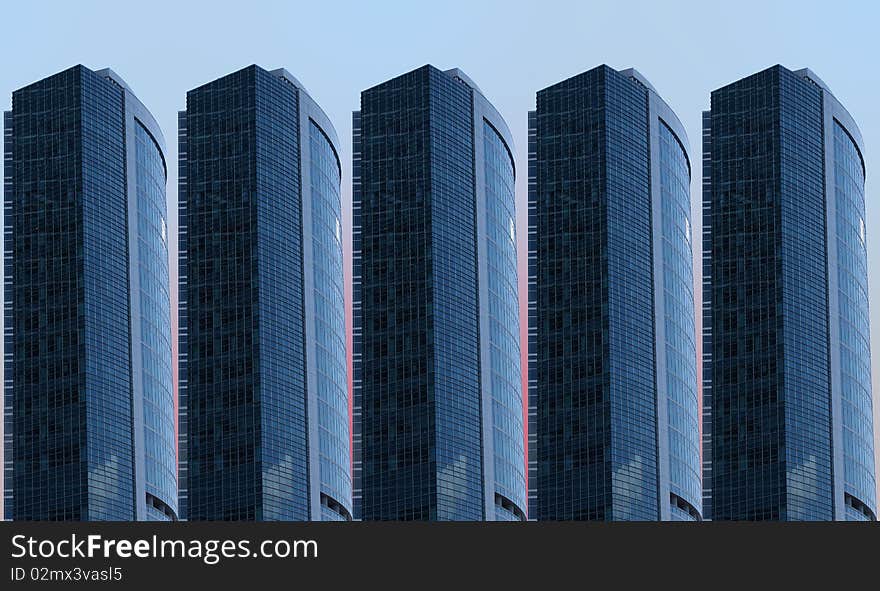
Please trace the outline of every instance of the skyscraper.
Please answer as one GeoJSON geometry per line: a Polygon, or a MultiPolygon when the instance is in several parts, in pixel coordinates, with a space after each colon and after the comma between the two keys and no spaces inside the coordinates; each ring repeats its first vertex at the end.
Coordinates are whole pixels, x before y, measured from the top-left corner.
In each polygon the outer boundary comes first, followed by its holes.
{"type": "Polygon", "coordinates": [[[345,341],[340,187],[341,173],[336,132],[331,122],[298,81],[285,70],[268,71],[254,65],[187,92],[187,110],[179,114],[180,316],[180,497],[182,515],[191,520],[351,520],[350,429],[345,341]]]}
{"type": "Polygon", "coordinates": [[[687,137],[678,118],[645,78],[634,70],[616,71],[603,65],[537,92],[537,109],[529,115],[529,517],[538,520],[701,520],[699,435],[689,186],[691,171],[687,137]]]}
{"type": "Polygon", "coordinates": [[[356,516],[366,520],[524,520],[526,503],[515,240],[513,144],[507,125],[477,86],[457,68],[445,72],[427,65],[362,92],[360,111],[354,114],[354,241],[354,463],[356,516]]]}
{"type": "Polygon", "coordinates": [[[874,520],[876,516],[867,284],[863,143],[855,121],[822,81],[808,69],[793,72],[776,65],[711,93],[711,110],[704,114],[704,378],[704,502],[708,518],[719,520],[874,520]]]}
{"type": "Polygon", "coordinates": [[[27,520],[177,520],[174,413],[166,209],[164,139],[156,121],[120,77],[110,70],[92,71],[79,65],[13,92],[13,109],[4,115],[5,165],[5,518],[27,520]]]}

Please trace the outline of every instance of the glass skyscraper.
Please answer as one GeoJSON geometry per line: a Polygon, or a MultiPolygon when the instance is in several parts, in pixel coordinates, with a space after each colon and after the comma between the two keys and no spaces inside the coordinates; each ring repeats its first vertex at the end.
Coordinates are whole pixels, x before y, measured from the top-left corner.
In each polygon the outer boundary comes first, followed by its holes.
{"type": "Polygon", "coordinates": [[[515,237],[513,144],[506,123],[477,86],[458,69],[443,71],[427,65],[362,92],[360,111],[354,114],[353,224],[354,280],[354,462],[356,518],[367,520],[525,520],[526,499],[515,237]]]}
{"type": "Polygon", "coordinates": [[[723,520],[876,520],[876,510],[868,309],[863,144],[858,126],[824,83],[810,70],[793,71],[777,65],[714,91],[704,121],[704,347],[704,503],[708,519],[723,520]]]}
{"type": "Polygon", "coordinates": [[[352,511],[350,438],[343,281],[339,143],[332,123],[299,82],[285,70],[268,71],[254,65],[187,92],[187,110],[179,114],[180,320],[180,499],[182,516],[190,520],[351,520],[352,511]]]}
{"type": "Polygon", "coordinates": [[[702,518],[696,357],[689,185],[691,174],[688,140],[680,121],[647,80],[634,70],[616,71],[603,65],[538,91],[536,110],[529,115],[529,518],[540,520],[698,520],[702,518]]]}
{"type": "Polygon", "coordinates": [[[80,65],[13,92],[12,110],[4,116],[5,174],[5,342],[5,455],[5,518],[20,520],[177,520],[177,496],[166,202],[166,169],[163,134],[153,117],[120,77],[110,70],[92,71],[80,65]]]}

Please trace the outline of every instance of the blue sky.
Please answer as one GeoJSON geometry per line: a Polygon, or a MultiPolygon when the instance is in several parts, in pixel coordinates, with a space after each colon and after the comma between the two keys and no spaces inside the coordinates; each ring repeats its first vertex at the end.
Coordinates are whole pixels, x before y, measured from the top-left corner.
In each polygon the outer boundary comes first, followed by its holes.
{"type": "MultiPolygon", "coordinates": [[[[694,166],[694,204],[699,204],[700,154],[700,112],[707,107],[711,90],[779,62],[789,68],[811,67],[830,87],[859,123],[867,146],[867,224],[872,303],[873,350],[880,353],[880,241],[880,208],[873,197],[880,185],[880,75],[875,65],[879,53],[880,2],[751,1],[723,2],[693,1],[490,1],[398,2],[360,1],[264,2],[192,1],[86,2],[16,2],[0,6],[0,56],[0,109],[9,109],[12,90],[80,62],[91,68],[113,67],[129,84],[162,125],[168,142],[170,212],[176,211],[176,112],[185,106],[185,91],[254,62],[266,68],[285,67],[300,79],[333,120],[343,144],[343,199],[350,201],[350,112],[358,107],[360,90],[428,62],[442,68],[460,67],[474,79],[507,120],[517,142],[520,238],[525,238],[526,112],[534,107],[535,91],[604,62],[615,68],[635,67],[643,73],[678,114],[689,134],[694,166]]],[[[874,392],[880,391],[879,353],[874,355],[874,392]]],[[[693,228],[699,229],[699,212],[695,210],[693,228]]]]}

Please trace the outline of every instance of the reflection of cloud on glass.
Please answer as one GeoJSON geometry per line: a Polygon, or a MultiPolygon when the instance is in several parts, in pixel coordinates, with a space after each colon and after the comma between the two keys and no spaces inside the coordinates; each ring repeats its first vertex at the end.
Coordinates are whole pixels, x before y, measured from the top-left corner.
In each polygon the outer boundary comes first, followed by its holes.
{"type": "MultiPolygon", "coordinates": [[[[264,472],[262,481],[264,489],[273,489],[279,491],[291,491],[297,489],[296,474],[297,472],[293,456],[285,453],[277,462],[269,462],[265,456],[263,457],[264,472]]],[[[263,520],[268,521],[289,520],[289,515],[281,511],[278,503],[264,502],[262,506],[264,511],[263,520]]]]}
{"type": "Polygon", "coordinates": [[[448,506],[455,507],[461,504],[467,504],[469,501],[468,497],[469,485],[467,478],[469,472],[467,468],[468,464],[467,457],[463,454],[459,454],[457,459],[444,465],[438,461],[438,483],[445,483],[443,495],[451,498],[456,501],[448,503],[448,506]]]}

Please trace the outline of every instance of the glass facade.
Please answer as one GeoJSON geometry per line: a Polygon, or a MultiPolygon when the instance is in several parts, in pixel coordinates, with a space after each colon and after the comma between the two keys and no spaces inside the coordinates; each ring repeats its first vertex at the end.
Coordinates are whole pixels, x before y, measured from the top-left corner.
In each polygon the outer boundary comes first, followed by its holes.
{"type": "Polygon", "coordinates": [[[703,494],[712,505],[711,519],[831,520],[848,518],[852,507],[873,519],[873,454],[870,442],[870,389],[863,214],[856,203],[863,202],[863,170],[857,148],[836,121],[846,112],[810,71],[793,72],[778,65],[712,92],[712,110],[704,119],[708,141],[704,215],[708,236],[703,259],[709,260],[706,303],[712,310],[704,336],[711,348],[711,399],[704,411],[711,435],[706,441],[713,466],[703,494]],[[835,480],[842,472],[846,490],[839,490],[835,480]],[[826,164],[829,150],[833,150],[832,166],[826,164]],[[841,429],[842,442],[832,434],[841,429]],[[835,465],[840,454],[844,466],[835,465]]]}
{"type": "Polygon", "coordinates": [[[312,208],[313,275],[316,336],[314,347],[317,369],[317,382],[314,387],[318,400],[321,490],[330,498],[346,505],[343,516],[338,511],[324,510],[332,520],[341,520],[351,516],[350,500],[352,493],[346,346],[340,186],[341,176],[339,159],[330,140],[314,121],[309,121],[309,144],[311,152],[310,173],[312,208]]]}
{"type": "MultiPolygon", "coordinates": [[[[428,100],[421,106],[427,116],[425,130],[427,134],[426,169],[428,176],[427,195],[430,199],[426,211],[429,227],[430,253],[425,260],[430,262],[429,288],[430,362],[428,369],[434,423],[432,456],[435,466],[435,497],[432,513],[437,520],[477,520],[483,517],[482,461],[479,341],[477,301],[477,258],[473,152],[474,148],[472,90],[437,70],[428,68],[420,72],[422,93],[428,100]]],[[[368,111],[362,110],[366,129],[368,111]]],[[[367,169],[362,169],[362,182],[366,180],[367,169]]]]}
{"type": "MultiPolygon", "coordinates": [[[[141,336],[140,349],[142,373],[145,464],[144,466],[146,494],[170,505],[171,511],[176,511],[177,501],[175,402],[173,387],[167,229],[167,209],[165,192],[166,174],[165,164],[161,149],[145,126],[135,119],[135,136],[138,248],[138,262],[141,336]]],[[[148,519],[166,520],[171,517],[161,506],[148,502],[146,507],[148,519]]]]}
{"type": "Polygon", "coordinates": [[[608,71],[604,79],[605,149],[605,252],[607,263],[605,274],[607,301],[605,307],[610,375],[607,387],[609,413],[610,447],[606,450],[610,474],[609,519],[656,519],[658,515],[657,503],[657,423],[652,295],[651,202],[649,172],[648,133],[649,119],[645,115],[646,93],[631,81],[608,71]]]}
{"type": "Polygon", "coordinates": [[[181,173],[180,190],[181,261],[180,372],[181,474],[181,501],[190,520],[319,520],[324,513],[311,485],[312,479],[328,485],[329,507],[350,506],[346,481],[347,462],[340,462],[348,435],[348,421],[340,420],[340,385],[345,383],[344,345],[339,339],[342,316],[338,252],[339,168],[335,154],[328,154],[327,138],[303,122],[302,109],[312,101],[286,73],[251,66],[188,92],[187,111],[180,116],[181,173]],[[306,343],[308,305],[314,305],[317,336],[313,352],[306,343]],[[311,429],[319,429],[320,466],[310,461],[311,429]],[[308,359],[313,355],[318,371],[313,384],[308,379],[308,359]],[[314,214],[310,225],[304,218],[304,200],[309,198],[314,214]],[[311,417],[309,407],[314,396],[318,401],[316,417],[311,417]],[[304,256],[313,250],[313,259],[307,267],[304,256]],[[313,290],[306,291],[306,279],[312,280],[313,290]]]}
{"type": "Polygon", "coordinates": [[[703,222],[711,226],[712,351],[712,519],[786,519],[788,510],[794,515],[824,519],[832,518],[829,384],[825,274],[821,96],[819,90],[775,68],[713,92],[711,118],[711,214],[703,222]],[[797,464],[786,467],[788,449],[813,465],[812,474],[822,481],[793,490],[794,499],[788,499],[788,473],[798,479],[797,464]],[[791,158],[781,159],[783,110],[786,110],[787,139],[800,132],[804,142],[791,158]],[[803,423],[800,445],[786,445],[790,426],[812,418],[812,425],[803,423]],[[797,363],[810,372],[800,371],[787,382],[787,370],[797,363]],[[789,91],[793,83],[799,92],[781,93],[782,77],[789,91]],[[796,216],[794,199],[806,201],[796,216]],[[786,283],[797,273],[802,274],[802,280],[786,283]],[[786,386],[786,382],[800,386],[800,392],[786,386]],[[793,191],[792,184],[800,183],[803,188],[793,191]],[[739,167],[728,166],[725,162],[741,163],[739,167]],[[770,144],[772,149],[756,149],[770,144]]]}
{"type": "Polygon", "coordinates": [[[541,520],[613,520],[700,519],[699,433],[697,423],[696,366],[689,215],[689,166],[685,144],[660,117],[658,109],[677,122],[674,115],[640,74],[601,66],[538,92],[536,112],[530,116],[529,218],[530,222],[530,385],[529,518],[541,520]]]}
{"type": "Polygon", "coordinates": [[[499,134],[475,120],[475,89],[456,71],[444,72],[426,65],[361,93],[361,111],[355,114],[354,177],[354,326],[355,488],[356,516],[366,520],[482,520],[496,499],[487,498],[483,459],[487,437],[492,437],[495,461],[500,465],[498,494],[519,501],[525,493],[501,488],[516,480],[516,438],[523,439],[505,406],[515,403],[505,384],[511,370],[504,362],[519,347],[510,343],[508,310],[517,303],[499,300],[509,297],[510,251],[510,222],[512,167],[509,151],[492,138],[499,134]],[[477,218],[478,201],[484,193],[493,217],[490,259],[495,261],[494,276],[479,276],[482,237],[477,218]],[[479,281],[488,281],[494,302],[496,339],[480,333],[479,281]],[[496,372],[495,408],[483,408],[482,371],[496,372]],[[486,345],[497,351],[492,368],[481,367],[481,350],[486,345]],[[483,433],[483,412],[499,418],[494,434],[483,433]],[[485,184],[478,185],[475,161],[484,161],[485,184]],[[485,146],[476,145],[476,124],[486,133],[485,146]]]}
{"type": "Polygon", "coordinates": [[[34,520],[129,520],[148,517],[149,493],[140,497],[142,486],[172,503],[175,497],[173,431],[170,439],[143,450],[139,443],[158,422],[144,430],[132,401],[149,398],[157,415],[173,416],[170,381],[171,353],[168,339],[144,332],[144,343],[136,342],[131,322],[149,327],[169,318],[167,250],[146,251],[138,262],[155,280],[144,282],[152,304],[140,311],[131,307],[130,272],[130,235],[149,244],[154,238],[126,208],[135,193],[165,206],[165,176],[161,151],[155,143],[137,162],[135,177],[129,179],[128,153],[142,138],[128,136],[135,98],[111,71],[96,72],[77,66],[14,92],[12,111],[5,116],[7,164],[5,206],[7,244],[5,327],[6,367],[6,518],[34,520]],[[156,382],[144,384],[132,374],[133,355],[150,355],[148,367],[156,382]],[[172,467],[167,471],[146,484],[140,469],[143,465],[172,467]]]}
{"type": "MultiPolygon", "coordinates": [[[[825,223],[824,179],[820,163],[823,157],[821,93],[818,88],[780,71],[777,78],[778,106],[779,170],[777,198],[780,218],[781,262],[776,285],[782,301],[781,311],[782,330],[777,333],[783,352],[777,361],[782,371],[776,377],[781,385],[785,431],[783,449],[786,503],[779,517],[785,519],[831,519],[831,467],[828,434],[830,416],[828,389],[828,350],[827,283],[824,227],[825,223]]],[[[716,382],[716,401],[719,392],[716,382]]]]}
{"type": "Polygon", "coordinates": [[[860,151],[845,127],[834,120],[834,185],[836,204],[837,261],[842,412],[845,496],[849,518],[857,520],[876,518],[876,492],[874,454],[870,344],[868,305],[867,257],[865,227],[864,165],[860,151]]]}
{"type": "Polygon", "coordinates": [[[610,462],[606,462],[606,442],[610,440],[610,409],[607,392],[606,298],[607,282],[601,261],[606,258],[604,237],[605,199],[600,199],[604,168],[604,71],[595,71],[538,93],[530,134],[534,136],[530,167],[530,307],[535,310],[530,317],[530,438],[529,519],[605,519],[610,517],[610,462]],[[580,118],[547,115],[577,110],[580,118]]]}
{"type": "Polygon", "coordinates": [[[691,242],[691,231],[690,167],[687,152],[673,130],[661,118],[658,128],[662,238],[662,286],[664,293],[664,319],[667,412],[668,416],[668,453],[672,519],[692,520],[699,515],[702,503],[699,427],[700,402],[697,391],[696,340],[694,312],[693,256],[691,242]]]}
{"type": "Polygon", "coordinates": [[[257,68],[248,68],[187,93],[185,174],[187,186],[179,188],[182,233],[180,251],[181,344],[180,421],[186,432],[186,519],[195,520],[308,519],[307,501],[305,379],[303,344],[300,213],[296,93],[257,68]]]}
{"type": "Polygon", "coordinates": [[[485,177],[486,247],[487,270],[485,280],[488,285],[489,334],[483,337],[488,339],[490,366],[482,370],[491,372],[491,382],[495,492],[514,504],[510,506],[499,498],[495,505],[496,519],[518,520],[523,518],[526,506],[523,407],[520,349],[515,217],[514,164],[510,149],[498,131],[488,121],[483,120],[485,177]]]}

